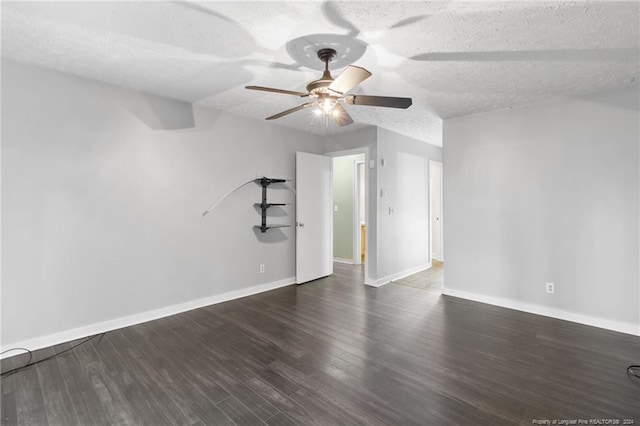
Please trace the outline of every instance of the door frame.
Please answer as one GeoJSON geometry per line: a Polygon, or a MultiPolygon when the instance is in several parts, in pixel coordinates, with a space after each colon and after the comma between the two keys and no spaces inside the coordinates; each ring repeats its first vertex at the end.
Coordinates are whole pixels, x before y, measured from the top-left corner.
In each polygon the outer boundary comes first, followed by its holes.
{"type": "Polygon", "coordinates": [[[430,261],[434,259],[444,262],[443,224],[443,163],[439,161],[429,160],[429,191],[431,191],[431,180],[436,172],[438,176],[438,201],[439,207],[437,212],[435,212],[431,202],[432,194],[429,194],[429,239],[430,261]],[[437,251],[433,249],[433,237],[435,231],[439,234],[437,251]],[[438,223],[438,229],[434,230],[433,227],[433,220],[434,214],[439,218],[438,223]],[[439,258],[434,256],[434,252],[439,254],[439,258]]]}
{"type": "MultiPolygon", "coordinates": [[[[366,158],[363,160],[355,160],[354,163],[353,177],[354,181],[353,192],[354,205],[353,212],[353,227],[354,231],[353,236],[353,264],[358,265],[362,264],[361,237],[360,226],[361,228],[360,217],[360,189],[359,184],[360,184],[358,168],[361,163],[363,166],[365,175],[366,177],[366,158]]],[[[365,234],[367,230],[366,205],[366,180],[364,187],[365,197],[365,234]]],[[[366,236],[365,238],[365,244],[366,242],[366,236]]]]}
{"type": "MultiPolygon", "coordinates": [[[[370,199],[369,195],[370,181],[370,173],[368,165],[370,161],[369,147],[363,147],[354,149],[326,152],[325,155],[332,158],[348,156],[353,155],[364,154],[365,174],[365,252],[367,257],[371,252],[370,246],[371,242],[369,237],[370,225],[370,199]]],[[[353,238],[354,244],[354,248],[353,252],[355,252],[355,243],[358,242],[358,252],[360,252],[359,243],[360,245],[360,229],[358,224],[357,230],[354,226],[354,233],[353,238]]],[[[365,259],[365,283],[369,281],[369,275],[367,265],[367,259],[365,259]]],[[[360,257],[352,259],[355,263],[356,259],[360,265],[360,257]]],[[[357,168],[354,167],[354,176],[357,175],[357,168]]],[[[357,185],[354,184],[354,196],[357,185]]],[[[356,217],[354,213],[354,223],[359,215],[356,217]]]]}

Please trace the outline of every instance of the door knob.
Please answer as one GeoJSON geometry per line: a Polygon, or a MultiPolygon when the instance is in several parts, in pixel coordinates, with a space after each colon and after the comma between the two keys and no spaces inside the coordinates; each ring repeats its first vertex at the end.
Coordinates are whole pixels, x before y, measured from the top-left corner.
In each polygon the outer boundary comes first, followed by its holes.
{"type": "Polygon", "coordinates": [[[297,222],[297,225],[300,227],[304,227],[304,223],[302,222],[297,222]]]}

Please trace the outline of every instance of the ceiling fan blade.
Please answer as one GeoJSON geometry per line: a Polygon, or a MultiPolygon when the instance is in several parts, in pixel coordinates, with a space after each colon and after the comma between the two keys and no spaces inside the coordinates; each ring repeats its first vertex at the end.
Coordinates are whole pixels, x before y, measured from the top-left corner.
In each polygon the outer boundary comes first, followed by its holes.
{"type": "Polygon", "coordinates": [[[412,98],[389,97],[360,95],[352,95],[345,98],[345,103],[352,105],[360,105],[382,107],[401,108],[405,109],[412,105],[412,98]]]}
{"type": "Polygon", "coordinates": [[[306,97],[310,95],[307,93],[286,90],[266,87],[258,86],[245,86],[246,89],[270,92],[282,94],[294,95],[295,96],[306,97]]]}
{"type": "Polygon", "coordinates": [[[360,67],[349,65],[328,87],[328,89],[339,94],[344,94],[372,75],[368,70],[360,67]]]}
{"type": "Polygon", "coordinates": [[[274,115],[266,118],[266,120],[272,120],[280,118],[287,115],[298,111],[308,107],[312,105],[314,103],[306,103],[287,110],[274,115]]]}
{"type": "Polygon", "coordinates": [[[334,121],[337,126],[342,127],[352,124],[354,122],[352,118],[344,108],[341,104],[336,104],[333,108],[331,115],[332,120],[334,121]]]}

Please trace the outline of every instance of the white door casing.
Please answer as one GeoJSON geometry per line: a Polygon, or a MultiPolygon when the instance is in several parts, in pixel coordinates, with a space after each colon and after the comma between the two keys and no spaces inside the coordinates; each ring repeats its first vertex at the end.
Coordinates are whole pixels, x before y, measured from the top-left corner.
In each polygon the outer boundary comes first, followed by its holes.
{"type": "Polygon", "coordinates": [[[363,204],[361,207],[361,197],[364,197],[364,192],[366,191],[364,183],[365,178],[364,177],[365,170],[364,165],[364,154],[362,160],[355,160],[353,165],[354,169],[353,186],[353,248],[353,264],[358,265],[362,264],[361,237],[361,227],[362,223],[361,216],[364,216],[366,210],[363,204]]]}

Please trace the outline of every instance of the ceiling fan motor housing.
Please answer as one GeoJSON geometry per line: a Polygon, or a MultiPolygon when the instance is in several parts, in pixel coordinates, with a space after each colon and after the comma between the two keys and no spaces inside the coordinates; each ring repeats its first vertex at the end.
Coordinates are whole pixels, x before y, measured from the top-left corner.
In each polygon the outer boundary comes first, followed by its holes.
{"type": "Polygon", "coordinates": [[[318,58],[326,64],[327,63],[335,58],[337,53],[334,49],[330,48],[322,48],[324,49],[320,49],[317,53],[318,58]]]}
{"type": "Polygon", "coordinates": [[[323,48],[325,49],[320,49],[317,53],[318,58],[325,63],[325,69],[321,78],[317,80],[310,82],[306,87],[307,91],[312,95],[318,96],[322,93],[327,93],[326,89],[334,80],[330,73],[328,69],[328,63],[335,58],[337,53],[334,49],[330,48],[323,48]]]}

